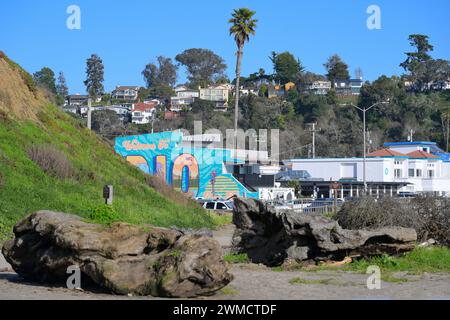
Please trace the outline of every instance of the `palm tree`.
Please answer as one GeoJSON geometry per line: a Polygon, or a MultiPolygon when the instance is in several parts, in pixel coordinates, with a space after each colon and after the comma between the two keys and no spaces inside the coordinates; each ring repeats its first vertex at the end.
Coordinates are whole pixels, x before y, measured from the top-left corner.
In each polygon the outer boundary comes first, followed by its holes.
{"type": "Polygon", "coordinates": [[[240,78],[241,70],[241,65],[243,53],[244,44],[249,41],[250,36],[255,34],[256,25],[258,20],[252,18],[256,12],[251,10],[247,8],[241,8],[239,9],[235,9],[229,22],[232,26],[230,28],[230,35],[233,35],[238,48],[237,55],[236,71],[235,98],[235,142],[237,143],[238,118],[239,112],[238,110],[239,106],[240,78]]]}

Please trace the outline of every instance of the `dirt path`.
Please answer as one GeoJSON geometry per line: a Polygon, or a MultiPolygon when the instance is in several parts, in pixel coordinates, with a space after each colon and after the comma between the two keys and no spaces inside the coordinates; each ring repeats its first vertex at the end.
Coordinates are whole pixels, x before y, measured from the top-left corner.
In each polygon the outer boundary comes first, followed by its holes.
{"type": "MultiPolygon", "coordinates": [[[[418,276],[399,274],[393,276],[406,280],[400,283],[382,282],[380,290],[368,290],[366,283],[368,275],[340,271],[308,272],[275,272],[264,266],[248,264],[233,265],[231,272],[236,276],[231,284],[208,299],[219,299],[228,300],[241,299],[245,300],[284,299],[342,299],[346,300],[359,299],[439,299],[450,300],[450,274],[426,274],[418,276]]],[[[10,270],[0,253],[0,299],[80,300],[135,299],[156,299],[149,297],[124,297],[101,293],[74,291],[63,288],[48,287],[26,282],[10,270]]],[[[234,230],[233,226],[228,226],[221,230],[214,232],[214,237],[219,241],[226,251],[231,244],[231,235],[234,230]]]]}

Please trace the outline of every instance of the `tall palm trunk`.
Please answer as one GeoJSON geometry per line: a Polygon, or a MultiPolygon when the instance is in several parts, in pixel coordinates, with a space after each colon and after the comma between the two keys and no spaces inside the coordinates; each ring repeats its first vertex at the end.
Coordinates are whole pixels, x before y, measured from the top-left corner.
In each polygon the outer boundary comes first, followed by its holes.
{"type": "Polygon", "coordinates": [[[448,154],[449,151],[449,144],[450,128],[450,114],[447,114],[447,125],[446,142],[446,150],[448,154]]]}
{"type": "Polygon", "coordinates": [[[235,98],[235,109],[234,130],[234,134],[235,146],[237,149],[237,134],[238,128],[239,106],[240,84],[241,65],[243,52],[243,46],[239,46],[237,54],[236,73],[236,77],[235,98]]]}

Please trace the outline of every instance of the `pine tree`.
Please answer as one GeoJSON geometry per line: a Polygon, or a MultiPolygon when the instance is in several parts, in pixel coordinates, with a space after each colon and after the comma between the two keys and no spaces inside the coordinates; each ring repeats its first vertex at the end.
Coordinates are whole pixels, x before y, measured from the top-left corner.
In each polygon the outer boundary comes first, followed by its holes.
{"type": "Polygon", "coordinates": [[[104,66],[101,58],[96,54],[92,54],[88,60],[87,58],[86,69],[87,78],[84,82],[88,93],[91,98],[95,99],[101,95],[104,91],[103,80],[104,82],[104,66]]]}

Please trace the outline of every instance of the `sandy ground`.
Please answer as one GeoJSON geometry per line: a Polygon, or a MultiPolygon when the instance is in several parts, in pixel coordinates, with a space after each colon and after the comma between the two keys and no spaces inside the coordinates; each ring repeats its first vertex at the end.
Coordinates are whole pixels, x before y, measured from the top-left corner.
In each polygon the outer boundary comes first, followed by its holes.
{"type": "MultiPolygon", "coordinates": [[[[419,276],[403,274],[393,275],[399,278],[405,278],[407,282],[395,283],[382,281],[380,290],[368,290],[366,283],[368,275],[339,271],[307,272],[275,272],[265,266],[248,264],[233,265],[231,271],[235,277],[231,284],[214,295],[203,299],[210,299],[233,300],[238,299],[247,300],[284,299],[282,300],[323,299],[354,300],[381,300],[416,299],[450,300],[450,274],[424,274],[419,276]],[[298,284],[291,283],[293,279],[301,279],[298,284]]],[[[43,286],[25,281],[12,271],[0,253],[0,300],[8,299],[21,300],[25,299],[62,300],[96,300],[119,299],[156,299],[151,297],[126,297],[88,291],[72,291],[65,288],[43,286]]],[[[232,226],[228,226],[221,230],[214,232],[214,236],[227,252],[231,243],[232,226]]]]}

